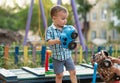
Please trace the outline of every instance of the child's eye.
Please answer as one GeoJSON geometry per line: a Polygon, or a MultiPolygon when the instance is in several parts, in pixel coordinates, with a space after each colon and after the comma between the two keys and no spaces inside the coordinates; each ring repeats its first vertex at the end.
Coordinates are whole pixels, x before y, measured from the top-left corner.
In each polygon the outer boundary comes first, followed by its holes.
{"type": "Polygon", "coordinates": [[[65,18],[62,18],[62,20],[65,20],[65,18]]]}

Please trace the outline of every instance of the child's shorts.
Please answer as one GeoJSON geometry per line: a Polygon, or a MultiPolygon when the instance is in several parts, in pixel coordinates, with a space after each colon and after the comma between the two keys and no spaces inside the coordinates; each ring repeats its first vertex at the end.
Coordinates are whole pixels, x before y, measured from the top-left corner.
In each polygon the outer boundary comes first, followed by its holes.
{"type": "Polygon", "coordinates": [[[62,61],[61,61],[54,59],[53,58],[53,63],[54,73],[57,74],[62,73],[64,71],[64,67],[65,67],[67,71],[74,70],[75,70],[75,66],[73,61],[71,57],[66,60],[62,61]]]}

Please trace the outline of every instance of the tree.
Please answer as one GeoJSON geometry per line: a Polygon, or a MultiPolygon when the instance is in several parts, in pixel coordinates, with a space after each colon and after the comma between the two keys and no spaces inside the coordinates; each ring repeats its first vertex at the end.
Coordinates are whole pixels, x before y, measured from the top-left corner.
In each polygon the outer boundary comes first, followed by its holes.
{"type": "Polygon", "coordinates": [[[67,9],[69,14],[67,20],[67,24],[70,25],[68,24],[73,25],[74,25],[73,19],[72,16],[73,18],[73,13],[70,12],[74,12],[72,10],[72,6],[69,4],[63,4],[63,7],[64,5],[67,9]]]}
{"type": "Polygon", "coordinates": [[[89,28],[89,25],[87,21],[87,14],[90,10],[95,4],[90,4],[88,0],[76,0],[78,7],[78,13],[82,16],[79,18],[83,20],[83,27],[84,25],[83,29],[83,33],[85,37],[85,38],[87,42],[87,36],[89,28]]]}
{"type": "Polygon", "coordinates": [[[0,16],[0,28],[5,29],[9,29],[16,30],[17,29],[15,25],[16,23],[16,17],[14,13],[12,11],[11,13],[11,8],[7,7],[9,8],[5,9],[1,7],[0,8],[0,13],[1,11],[0,16]]]}
{"type": "MultiPolygon", "coordinates": [[[[35,2],[33,6],[32,17],[31,22],[31,26],[30,24],[31,28],[30,29],[34,31],[37,31],[38,27],[38,19],[40,19],[40,28],[42,31],[42,33],[44,29],[43,24],[43,22],[41,18],[41,13],[39,7],[39,2],[35,2]],[[40,17],[38,14],[40,11],[40,17]]],[[[31,5],[27,5],[26,8],[21,9],[17,14],[20,19],[18,20],[19,22],[18,21],[18,26],[25,29],[26,21],[27,21],[28,13],[30,6],[31,5]]],[[[45,12],[46,20],[48,20],[50,18],[48,13],[49,13],[51,5],[52,6],[53,5],[51,1],[49,0],[44,1],[44,0],[43,1],[44,11],[45,12]]]]}
{"type": "MultiPolygon", "coordinates": [[[[20,11],[16,13],[18,19],[17,20],[17,27],[21,29],[21,30],[25,30],[28,17],[29,6],[31,5],[27,5],[26,8],[21,8],[23,9],[19,10],[20,11]]],[[[34,31],[35,31],[35,29],[38,25],[38,8],[36,4],[34,4],[33,8],[32,17],[30,25],[31,28],[30,29],[34,31]]]]}
{"type": "Polygon", "coordinates": [[[115,28],[120,34],[120,0],[116,0],[115,4],[111,6],[113,7],[111,8],[117,18],[119,22],[119,24],[118,22],[115,26],[114,24],[116,24],[114,22],[116,21],[112,21],[110,25],[110,26],[113,30],[115,28]]]}
{"type": "MultiPolygon", "coordinates": [[[[23,7],[19,6],[19,4],[15,2],[15,0],[13,0],[14,2],[14,6],[15,5],[13,8],[9,7],[3,7],[5,6],[0,7],[0,20],[1,18],[0,23],[0,28],[15,30],[17,31],[18,30],[25,30],[26,26],[26,24],[28,17],[28,13],[30,6],[30,4],[26,4],[25,2],[25,5],[23,7]]],[[[32,16],[30,26],[31,31],[32,30],[36,33],[38,31],[39,27],[41,31],[44,36],[44,31],[45,31],[43,26],[43,22],[41,18],[41,12],[38,10],[40,10],[39,7],[39,3],[38,1],[40,0],[34,0],[36,1],[33,6],[32,16]],[[39,11],[40,15],[39,17],[38,13],[39,11]],[[41,26],[38,26],[39,25],[41,26]]],[[[44,8],[45,15],[46,17],[47,25],[49,26],[52,22],[52,21],[51,17],[49,13],[50,13],[50,9],[54,4],[49,0],[42,0],[44,8]]],[[[72,22],[72,15],[71,12],[68,18],[68,24],[71,24],[72,22]]],[[[73,11],[72,10],[70,6],[71,5],[66,4],[63,6],[67,7],[69,12],[73,11]]]]}

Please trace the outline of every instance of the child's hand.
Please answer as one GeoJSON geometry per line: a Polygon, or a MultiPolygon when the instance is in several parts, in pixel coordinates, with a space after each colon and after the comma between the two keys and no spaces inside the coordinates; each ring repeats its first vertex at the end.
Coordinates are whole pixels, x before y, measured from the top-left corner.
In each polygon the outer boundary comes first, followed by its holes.
{"type": "Polygon", "coordinates": [[[111,67],[113,68],[111,68],[114,73],[116,73],[119,77],[120,75],[120,69],[118,67],[114,66],[111,67]]]}
{"type": "Polygon", "coordinates": [[[117,63],[120,64],[120,59],[115,57],[109,57],[113,63],[117,63]]]}
{"type": "Polygon", "coordinates": [[[114,63],[115,63],[116,59],[115,57],[109,57],[111,56],[107,57],[114,63]]]}
{"type": "Polygon", "coordinates": [[[56,40],[55,38],[55,43],[58,44],[60,44],[60,40],[57,38],[56,40]]]}

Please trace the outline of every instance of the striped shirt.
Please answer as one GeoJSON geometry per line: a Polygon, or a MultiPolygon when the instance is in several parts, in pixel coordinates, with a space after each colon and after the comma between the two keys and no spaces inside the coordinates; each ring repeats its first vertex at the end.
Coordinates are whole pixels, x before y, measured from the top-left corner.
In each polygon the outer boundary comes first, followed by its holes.
{"type": "MultiPolygon", "coordinates": [[[[50,45],[50,49],[52,50],[52,57],[57,60],[62,61],[67,59],[71,57],[71,51],[69,49],[63,48],[60,44],[56,44],[54,45],[50,45]]],[[[62,30],[57,29],[54,25],[53,23],[51,26],[49,26],[46,32],[46,41],[51,40],[49,39],[53,39],[60,38],[60,34],[62,33],[62,30]]],[[[66,26],[66,25],[65,24],[65,26],[66,26]]]]}

